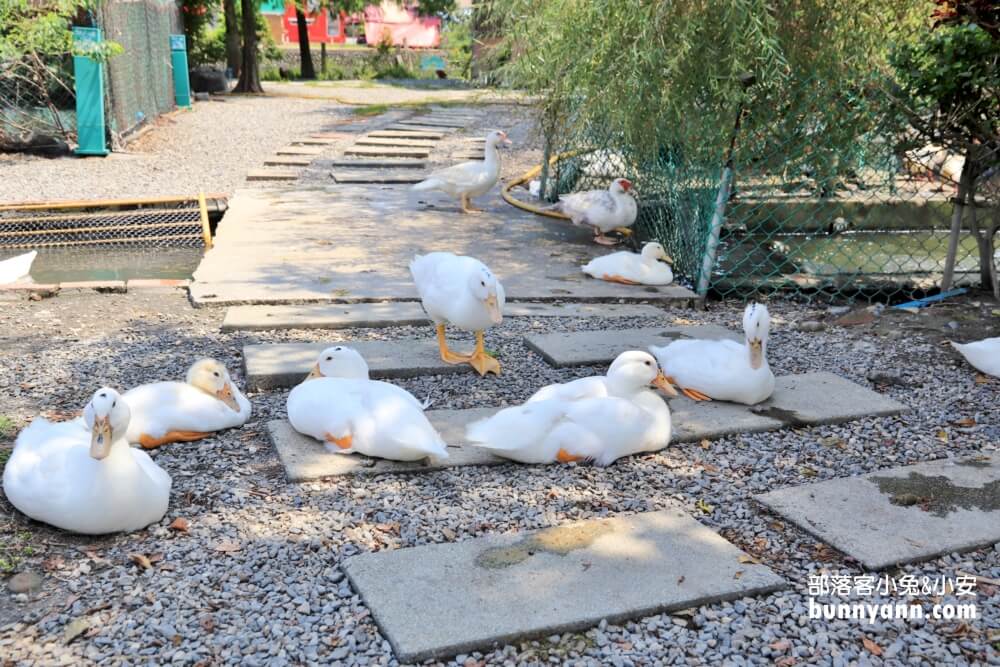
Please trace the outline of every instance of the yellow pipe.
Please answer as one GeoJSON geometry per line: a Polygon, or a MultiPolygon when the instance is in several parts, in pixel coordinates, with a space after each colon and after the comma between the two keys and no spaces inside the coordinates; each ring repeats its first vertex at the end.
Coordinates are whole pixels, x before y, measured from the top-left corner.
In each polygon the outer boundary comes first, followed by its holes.
{"type": "MultiPolygon", "coordinates": [[[[0,205],[0,211],[15,210],[28,210],[74,208],[104,208],[120,206],[130,206],[188,202],[198,199],[191,196],[175,196],[141,199],[60,201],[40,202],[30,202],[0,205]]],[[[207,199],[227,199],[229,195],[221,193],[214,193],[206,196],[207,199]]]]}
{"type": "MultiPolygon", "coordinates": [[[[562,220],[569,220],[569,217],[557,211],[532,205],[517,199],[509,193],[513,188],[523,184],[541,173],[542,165],[537,165],[520,176],[506,184],[501,191],[502,198],[510,205],[535,214],[562,220]]],[[[584,151],[569,151],[553,156],[549,160],[549,166],[553,166],[560,160],[577,155],[584,151]]]]}
{"type": "Polygon", "coordinates": [[[210,228],[206,200],[203,192],[198,194],[198,200],[204,245],[206,249],[212,249],[212,240],[210,228]]]}

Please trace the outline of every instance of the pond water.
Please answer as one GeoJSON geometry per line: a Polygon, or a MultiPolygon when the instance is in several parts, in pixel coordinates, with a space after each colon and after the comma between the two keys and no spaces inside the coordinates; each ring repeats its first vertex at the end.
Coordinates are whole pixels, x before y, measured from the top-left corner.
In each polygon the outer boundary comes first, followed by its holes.
{"type": "MultiPolygon", "coordinates": [[[[202,258],[204,249],[200,247],[149,247],[143,248],[106,246],[101,247],[49,248],[40,250],[32,266],[31,277],[36,283],[57,283],[73,281],[148,279],[189,279],[202,258]]],[[[0,260],[25,252],[0,250],[0,260]]]]}

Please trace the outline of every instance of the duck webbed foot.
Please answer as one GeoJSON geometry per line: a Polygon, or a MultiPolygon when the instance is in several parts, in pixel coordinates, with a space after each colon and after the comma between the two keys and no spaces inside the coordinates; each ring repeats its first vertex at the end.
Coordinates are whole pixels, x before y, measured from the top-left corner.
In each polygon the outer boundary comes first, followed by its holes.
{"type": "Polygon", "coordinates": [[[499,362],[485,351],[484,336],[483,331],[476,331],[476,346],[475,350],[468,361],[477,371],[482,377],[491,372],[496,375],[500,375],[500,366],[499,362]]]}
{"type": "Polygon", "coordinates": [[[709,401],[714,400],[709,396],[696,390],[688,388],[681,388],[681,392],[686,396],[691,399],[697,401],[709,401]]]}
{"type": "Polygon", "coordinates": [[[166,444],[178,442],[187,442],[199,440],[209,436],[212,432],[180,431],[169,431],[159,438],[154,437],[144,433],[139,436],[139,444],[145,449],[154,449],[166,444]]]}
{"type": "Polygon", "coordinates": [[[638,285],[642,283],[628,279],[616,274],[603,274],[602,279],[606,281],[618,283],[628,285],[638,285]]]}
{"type": "Polygon", "coordinates": [[[462,354],[454,352],[449,349],[445,335],[445,326],[439,323],[436,328],[440,354],[442,360],[450,364],[469,363],[473,355],[462,354]]]}
{"type": "Polygon", "coordinates": [[[461,197],[461,210],[465,213],[479,213],[483,211],[483,209],[480,209],[473,206],[470,199],[466,194],[461,197]]]}

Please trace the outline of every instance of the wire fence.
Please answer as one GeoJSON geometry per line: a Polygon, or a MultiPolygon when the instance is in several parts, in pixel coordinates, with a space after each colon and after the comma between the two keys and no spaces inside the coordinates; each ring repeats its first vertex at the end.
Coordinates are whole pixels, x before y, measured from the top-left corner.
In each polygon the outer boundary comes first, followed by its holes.
{"type": "MultiPolygon", "coordinates": [[[[712,296],[745,298],[775,292],[815,299],[905,300],[939,286],[944,272],[957,185],[963,166],[962,157],[938,147],[914,142],[912,131],[871,88],[853,96],[824,89],[822,82],[806,83],[792,95],[783,90],[781,99],[768,99],[766,90],[749,101],[735,136],[729,197],[723,196],[725,155],[691,148],[698,145],[679,128],[653,152],[631,145],[608,124],[593,122],[548,138],[550,152],[573,154],[551,168],[544,187],[549,200],[567,192],[606,187],[617,176],[632,179],[639,198],[638,239],[658,239],[674,260],[677,280],[695,289],[701,284],[712,296]],[[714,263],[704,260],[714,246],[714,263]]],[[[957,247],[954,285],[980,284],[982,251],[975,235],[992,238],[1000,223],[1000,149],[987,158],[987,171],[979,178],[975,206],[969,207],[957,247]]]]}
{"type": "Polygon", "coordinates": [[[178,5],[174,0],[115,0],[101,4],[95,20],[103,30],[105,39],[115,41],[122,45],[124,52],[108,61],[106,68],[108,118],[113,139],[117,140],[147,119],[151,119],[174,108],[174,97],[168,35],[184,33],[178,5]]]}

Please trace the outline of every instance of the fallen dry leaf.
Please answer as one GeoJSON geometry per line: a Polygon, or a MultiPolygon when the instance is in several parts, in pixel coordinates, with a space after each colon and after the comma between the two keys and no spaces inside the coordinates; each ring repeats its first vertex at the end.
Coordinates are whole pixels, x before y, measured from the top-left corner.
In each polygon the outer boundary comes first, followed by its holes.
{"type": "Polygon", "coordinates": [[[953,423],[954,426],[965,427],[970,427],[975,426],[977,422],[974,418],[966,417],[961,419],[954,422],[953,423]]]}
{"type": "Polygon", "coordinates": [[[817,471],[809,467],[804,466],[800,469],[800,473],[808,477],[814,477],[818,475],[817,471]]]}
{"type": "Polygon", "coordinates": [[[169,528],[175,531],[182,532],[188,532],[190,525],[189,521],[182,517],[178,517],[173,520],[169,526],[169,528]]]}
{"type": "Polygon", "coordinates": [[[863,638],[862,641],[864,647],[872,654],[876,656],[881,656],[883,652],[882,648],[877,644],[873,641],[867,638],[863,638]]]}
{"type": "Polygon", "coordinates": [[[702,439],[700,442],[700,447],[704,450],[708,450],[710,447],[710,441],[707,439],[702,439]]]}
{"type": "Polygon", "coordinates": [[[947,432],[943,430],[938,430],[935,435],[938,440],[944,443],[948,443],[949,439],[947,432]]]}
{"type": "Polygon", "coordinates": [[[778,659],[774,663],[776,667],[790,667],[798,662],[797,658],[794,656],[784,656],[778,659]]]}
{"type": "Polygon", "coordinates": [[[242,550],[242,546],[236,542],[228,541],[217,543],[213,548],[214,551],[225,553],[234,553],[242,550]]]}
{"type": "Polygon", "coordinates": [[[451,529],[447,527],[443,527],[441,532],[443,536],[447,539],[451,541],[455,540],[457,536],[455,532],[451,529]]]}
{"type": "Polygon", "coordinates": [[[64,628],[63,639],[65,643],[70,643],[90,628],[91,624],[90,620],[87,618],[78,618],[68,622],[64,628]]]}
{"type": "Polygon", "coordinates": [[[785,651],[791,648],[791,641],[786,638],[774,642],[768,645],[772,650],[779,651],[785,651]]]}
{"type": "Polygon", "coordinates": [[[706,514],[712,514],[714,507],[703,499],[699,499],[696,503],[696,507],[701,511],[706,514]]]}
{"type": "Polygon", "coordinates": [[[143,569],[147,570],[152,568],[152,563],[148,557],[143,554],[138,553],[129,554],[129,559],[134,563],[143,569]]]}
{"type": "Polygon", "coordinates": [[[741,570],[737,570],[734,575],[733,579],[737,580],[741,578],[744,572],[741,570]]]}
{"type": "Polygon", "coordinates": [[[986,375],[977,373],[974,378],[974,382],[979,385],[985,384],[989,382],[989,378],[986,375]]]}
{"type": "Polygon", "coordinates": [[[65,562],[63,558],[59,556],[55,556],[45,559],[42,563],[42,568],[46,571],[50,572],[56,570],[61,569],[65,566],[65,562]]]}
{"type": "Polygon", "coordinates": [[[738,562],[745,564],[749,563],[760,564],[760,560],[752,556],[745,554],[743,554],[738,557],[738,562]]]}
{"type": "Polygon", "coordinates": [[[715,474],[719,472],[719,468],[714,465],[709,463],[701,462],[700,464],[703,469],[708,472],[715,474]]]}

